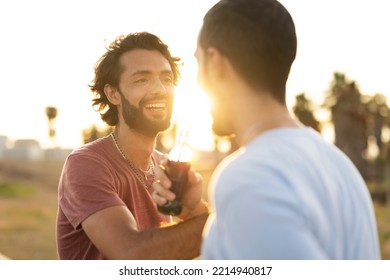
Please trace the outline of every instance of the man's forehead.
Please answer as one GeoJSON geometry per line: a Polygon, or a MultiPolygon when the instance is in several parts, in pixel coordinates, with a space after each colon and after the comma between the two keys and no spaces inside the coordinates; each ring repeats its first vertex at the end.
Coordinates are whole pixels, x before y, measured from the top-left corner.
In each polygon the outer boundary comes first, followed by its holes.
{"type": "Polygon", "coordinates": [[[171,66],[168,61],[159,51],[155,50],[135,49],[136,50],[131,50],[125,53],[121,56],[120,61],[123,67],[130,69],[137,69],[137,71],[149,71],[153,70],[164,71],[164,72],[168,71],[172,71],[171,66]]]}

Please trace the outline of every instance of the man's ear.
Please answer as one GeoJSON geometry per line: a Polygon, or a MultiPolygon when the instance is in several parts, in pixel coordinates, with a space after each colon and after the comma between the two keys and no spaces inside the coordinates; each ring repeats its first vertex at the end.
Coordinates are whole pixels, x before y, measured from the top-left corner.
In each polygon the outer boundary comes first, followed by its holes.
{"type": "Polygon", "coordinates": [[[104,92],[107,98],[111,104],[115,105],[119,105],[121,100],[120,98],[120,94],[116,88],[108,84],[107,83],[104,87],[104,92]]]}
{"type": "Polygon", "coordinates": [[[207,50],[207,54],[208,69],[209,67],[208,72],[214,80],[215,79],[219,79],[224,77],[226,69],[226,59],[224,55],[217,49],[213,47],[209,47],[207,50]]]}

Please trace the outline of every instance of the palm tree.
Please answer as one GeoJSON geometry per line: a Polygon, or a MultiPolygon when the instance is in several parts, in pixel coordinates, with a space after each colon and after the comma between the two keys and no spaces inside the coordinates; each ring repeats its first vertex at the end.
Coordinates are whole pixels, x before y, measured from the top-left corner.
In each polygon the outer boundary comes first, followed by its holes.
{"type": "Polygon", "coordinates": [[[335,131],[335,145],[341,149],[353,162],[364,177],[366,178],[368,169],[367,162],[364,157],[364,153],[367,149],[368,145],[368,121],[369,117],[365,105],[362,100],[362,96],[355,82],[349,82],[343,73],[335,73],[328,96],[326,97],[324,106],[330,109],[335,131]]]}
{"type": "Polygon", "coordinates": [[[296,96],[296,99],[295,104],[293,108],[293,111],[296,117],[305,125],[311,127],[317,131],[320,132],[320,124],[318,120],[315,117],[313,113],[313,105],[311,101],[306,97],[305,93],[301,93],[296,96]]]}
{"type": "Polygon", "coordinates": [[[45,111],[46,111],[46,115],[48,119],[49,131],[48,133],[49,137],[54,144],[54,139],[56,134],[55,125],[54,127],[54,122],[57,116],[57,112],[58,112],[56,107],[48,106],[45,111]]]}
{"type": "Polygon", "coordinates": [[[387,102],[386,97],[382,94],[377,93],[368,100],[367,105],[367,111],[369,112],[371,119],[370,117],[372,135],[375,137],[376,143],[380,151],[384,148],[384,144],[382,134],[384,128],[389,126],[390,110],[388,106],[387,107],[387,102]]]}

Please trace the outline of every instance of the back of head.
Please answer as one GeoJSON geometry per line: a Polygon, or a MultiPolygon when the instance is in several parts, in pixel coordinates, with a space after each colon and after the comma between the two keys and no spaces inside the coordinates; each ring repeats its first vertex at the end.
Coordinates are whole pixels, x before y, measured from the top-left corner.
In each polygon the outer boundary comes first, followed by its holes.
{"type": "Polygon", "coordinates": [[[294,23],[288,11],[277,0],[221,0],[205,15],[202,29],[199,38],[200,46],[205,50],[209,47],[214,47],[227,57],[239,75],[253,88],[257,90],[270,92],[275,99],[283,103],[285,102],[285,88],[290,69],[296,55],[297,42],[294,23]]]}

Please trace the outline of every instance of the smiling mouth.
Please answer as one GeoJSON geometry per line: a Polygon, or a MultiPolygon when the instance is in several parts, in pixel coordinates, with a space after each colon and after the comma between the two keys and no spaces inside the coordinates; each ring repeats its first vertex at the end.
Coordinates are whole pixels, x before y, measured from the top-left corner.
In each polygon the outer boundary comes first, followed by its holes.
{"type": "Polygon", "coordinates": [[[167,106],[165,105],[167,104],[163,103],[159,102],[160,103],[151,103],[144,106],[146,109],[156,111],[165,110],[167,106]]]}

